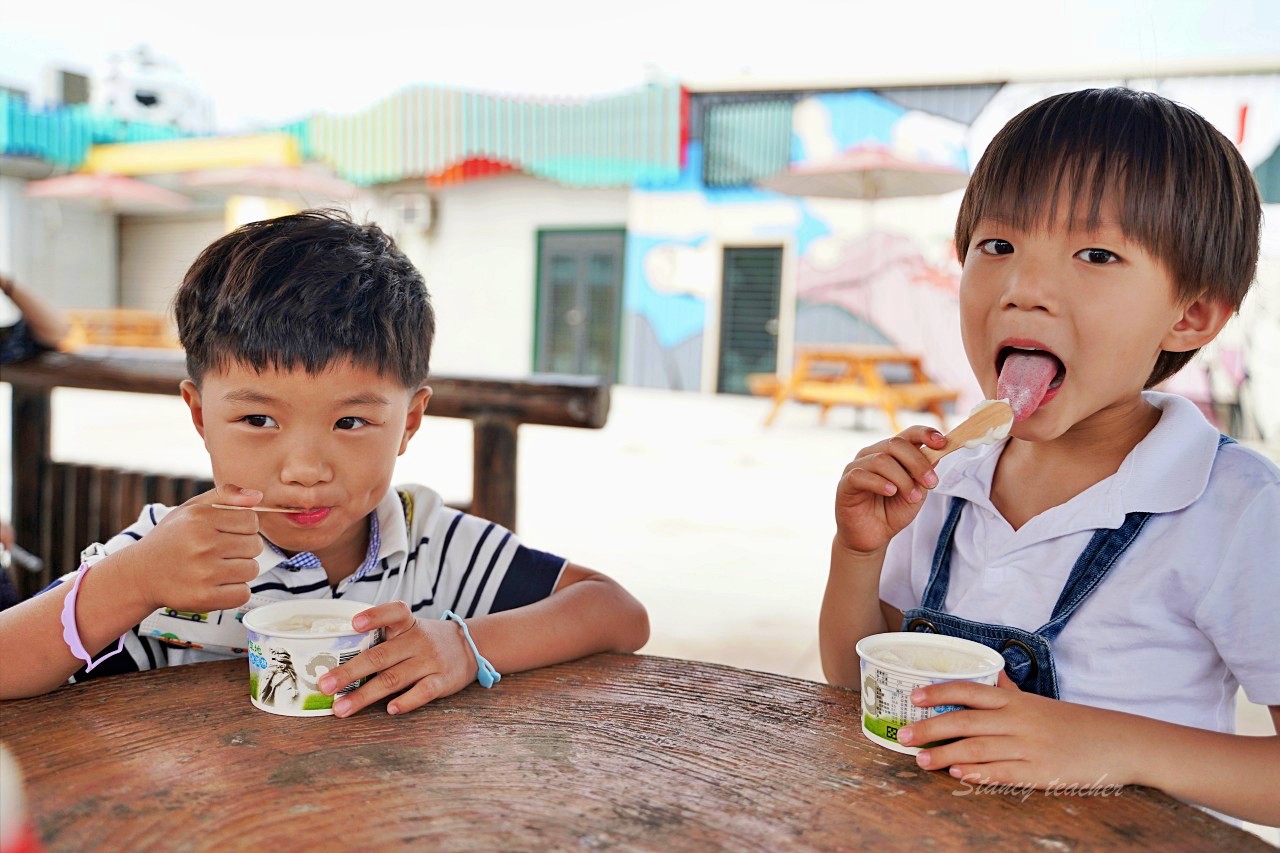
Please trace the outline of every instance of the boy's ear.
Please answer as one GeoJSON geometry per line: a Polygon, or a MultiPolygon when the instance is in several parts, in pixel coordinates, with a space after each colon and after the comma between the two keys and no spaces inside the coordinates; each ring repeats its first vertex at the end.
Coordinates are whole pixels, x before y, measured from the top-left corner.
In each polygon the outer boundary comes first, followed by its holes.
{"type": "Polygon", "coordinates": [[[1161,343],[1161,350],[1173,352],[1184,352],[1197,349],[1212,341],[1218,334],[1234,312],[1233,308],[1227,303],[1200,297],[1184,305],[1181,314],[1172,326],[1161,343]]]}
{"type": "Polygon", "coordinates": [[[417,391],[409,403],[405,426],[397,455],[401,455],[406,451],[408,443],[420,428],[432,391],[431,387],[425,386],[417,391]]]}
{"type": "Polygon", "coordinates": [[[187,379],[182,382],[180,386],[182,398],[189,408],[193,424],[203,440],[205,436],[202,402],[200,391],[193,381],[187,379]]]}

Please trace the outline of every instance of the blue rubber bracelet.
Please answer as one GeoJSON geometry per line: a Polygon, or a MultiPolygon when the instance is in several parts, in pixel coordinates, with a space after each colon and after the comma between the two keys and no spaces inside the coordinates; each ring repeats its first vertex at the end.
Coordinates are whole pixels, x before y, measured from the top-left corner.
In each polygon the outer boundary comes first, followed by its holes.
{"type": "Polygon", "coordinates": [[[476,660],[478,669],[476,678],[483,688],[490,688],[502,678],[496,670],[479,652],[470,634],[465,621],[451,610],[447,610],[441,615],[441,620],[453,620],[460,626],[466,641],[476,660]]]}

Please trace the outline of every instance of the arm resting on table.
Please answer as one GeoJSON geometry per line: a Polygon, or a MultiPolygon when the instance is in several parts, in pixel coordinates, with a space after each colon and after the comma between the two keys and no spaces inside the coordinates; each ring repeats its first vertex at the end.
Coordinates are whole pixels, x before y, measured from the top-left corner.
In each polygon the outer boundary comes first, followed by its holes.
{"type": "MultiPolygon", "coordinates": [[[[46,693],[64,684],[85,663],[72,654],[63,639],[62,609],[72,584],[66,582],[0,613],[0,699],[22,698],[46,693]]],[[[141,622],[155,608],[138,594],[138,585],[131,580],[133,548],[127,548],[100,561],[84,576],[77,594],[75,618],[81,641],[89,654],[95,656],[141,622]]]]}
{"type": "Polygon", "coordinates": [[[511,610],[469,619],[468,624],[478,648],[500,673],[523,671],[575,659],[598,652],[635,652],[649,639],[649,623],[645,608],[619,584],[604,575],[569,562],[565,568],[553,593],[541,601],[511,610]]]}

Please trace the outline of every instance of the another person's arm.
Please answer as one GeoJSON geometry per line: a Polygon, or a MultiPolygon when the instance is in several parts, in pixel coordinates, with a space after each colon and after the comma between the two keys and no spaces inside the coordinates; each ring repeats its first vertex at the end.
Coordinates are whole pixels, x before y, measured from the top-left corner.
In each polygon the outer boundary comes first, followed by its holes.
{"type": "Polygon", "coordinates": [[[879,599],[879,584],[886,550],[891,539],[914,519],[922,506],[926,490],[935,487],[938,479],[920,449],[924,445],[940,448],[946,440],[937,430],[915,425],[896,436],[863,449],[846,468],[838,485],[835,503],[836,533],[833,541],[829,576],[821,609],[819,625],[820,652],[824,673],[831,684],[856,688],[859,683],[859,667],[855,648],[857,641],[872,634],[898,629],[902,614],[879,599]]]}
{"type": "Polygon", "coordinates": [[[0,292],[13,301],[21,312],[24,320],[33,337],[43,346],[55,349],[70,331],[70,323],[65,314],[30,290],[19,285],[8,277],[0,275],[0,292]]]}
{"type": "MultiPolygon", "coordinates": [[[[162,605],[195,612],[235,608],[249,600],[248,582],[258,574],[255,558],[263,546],[255,513],[216,509],[209,505],[216,502],[251,506],[261,500],[261,492],[243,493],[232,485],[200,495],[169,513],[143,539],[106,557],[81,574],[73,618],[83,648],[94,657],[162,605]]],[[[0,613],[0,700],[40,695],[63,684],[86,663],[72,654],[64,638],[63,607],[73,583],[64,582],[0,613]]]]}
{"type": "MultiPolygon", "coordinates": [[[[966,709],[938,715],[898,731],[899,742],[909,746],[956,738],[961,740],[919,752],[917,762],[923,769],[944,769],[968,784],[1016,785],[1060,791],[1119,785],[1143,785],[1158,788],[1172,796],[1263,825],[1280,825],[1280,735],[1246,736],[1214,732],[1022,693],[1004,676],[997,687],[962,681],[937,684],[918,690],[911,700],[920,706],[959,705],[966,709]]],[[[1280,706],[1270,706],[1273,725],[1280,733],[1280,706]]]]}

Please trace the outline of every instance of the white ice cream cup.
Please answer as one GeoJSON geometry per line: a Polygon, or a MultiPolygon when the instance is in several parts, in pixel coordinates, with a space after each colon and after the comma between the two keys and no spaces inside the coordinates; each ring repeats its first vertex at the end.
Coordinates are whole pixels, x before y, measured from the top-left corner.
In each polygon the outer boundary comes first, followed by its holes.
{"type": "Polygon", "coordinates": [[[924,747],[909,747],[898,743],[897,734],[902,727],[961,707],[952,705],[923,708],[911,704],[910,695],[914,689],[932,684],[965,680],[994,685],[1005,664],[1003,657],[992,649],[973,641],[931,633],[894,632],[871,635],[857,643],[856,650],[860,658],[862,701],[862,730],[870,741],[895,751],[915,755],[924,747]]]}
{"type": "Polygon", "coordinates": [[[332,716],[332,704],[337,697],[359,686],[363,681],[349,684],[332,696],[321,693],[318,682],[325,673],[350,660],[381,640],[381,631],[357,632],[351,626],[351,618],[372,606],[367,603],[323,599],[281,601],[253,609],[244,616],[243,623],[247,630],[251,701],[258,709],[285,716],[332,716]]]}

